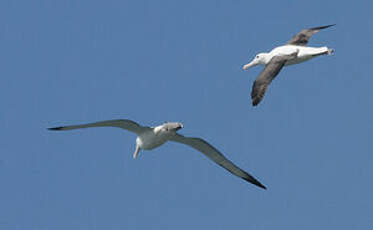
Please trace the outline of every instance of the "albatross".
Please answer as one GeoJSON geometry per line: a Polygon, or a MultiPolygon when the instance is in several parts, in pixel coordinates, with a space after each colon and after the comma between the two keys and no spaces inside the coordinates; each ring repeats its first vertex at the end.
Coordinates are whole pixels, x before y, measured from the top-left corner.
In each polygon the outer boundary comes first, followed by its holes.
{"type": "Polygon", "coordinates": [[[164,124],[154,127],[142,126],[133,121],[125,119],[120,119],[116,120],[109,120],[92,123],[48,128],[50,130],[57,131],[61,131],[95,127],[114,127],[121,128],[134,133],[137,135],[136,142],[136,147],[132,158],[136,158],[141,150],[150,150],[158,147],[169,141],[181,143],[189,146],[201,152],[210,159],[233,174],[261,188],[266,189],[266,187],[248,173],[238,167],[224,156],[221,152],[203,139],[194,137],[186,137],[176,132],[182,128],[183,128],[183,124],[179,122],[165,122],[164,124]]]}
{"type": "Polygon", "coordinates": [[[325,46],[321,47],[308,47],[306,46],[311,36],[321,30],[335,25],[335,24],[317,27],[302,30],[302,31],[297,34],[286,44],[275,48],[268,53],[258,53],[251,62],[243,66],[244,71],[256,65],[264,65],[265,67],[253,84],[251,96],[253,106],[258,105],[263,98],[268,86],[281,70],[284,66],[296,64],[300,63],[321,55],[330,55],[335,51],[325,46]]]}

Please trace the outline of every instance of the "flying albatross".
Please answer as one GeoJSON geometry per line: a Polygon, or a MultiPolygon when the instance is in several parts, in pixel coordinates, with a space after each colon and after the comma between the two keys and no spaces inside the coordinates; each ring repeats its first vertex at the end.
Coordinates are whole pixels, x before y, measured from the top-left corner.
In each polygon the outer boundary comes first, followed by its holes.
{"type": "Polygon", "coordinates": [[[150,150],[160,146],[168,141],[172,141],[188,145],[193,148],[201,152],[213,161],[233,174],[251,183],[264,189],[266,189],[266,187],[248,173],[238,167],[224,156],[221,152],[207,142],[202,139],[193,137],[186,137],[177,133],[179,129],[183,128],[183,124],[178,122],[165,122],[164,124],[154,127],[142,126],[133,121],[124,119],[120,119],[118,120],[114,120],[100,121],[98,122],[85,124],[47,128],[50,130],[69,130],[94,127],[115,127],[124,129],[137,134],[136,147],[133,157],[134,159],[139,154],[140,150],[150,150]]]}
{"type": "Polygon", "coordinates": [[[251,62],[243,66],[243,69],[246,70],[256,65],[265,65],[264,69],[255,81],[252,88],[251,97],[253,106],[258,105],[264,96],[265,93],[268,86],[281,70],[283,66],[301,63],[317,56],[322,55],[330,55],[335,51],[326,47],[308,47],[306,46],[311,36],[321,30],[336,25],[334,24],[330,25],[322,26],[303,30],[297,34],[285,45],[277,47],[272,50],[268,53],[258,53],[251,62]]]}

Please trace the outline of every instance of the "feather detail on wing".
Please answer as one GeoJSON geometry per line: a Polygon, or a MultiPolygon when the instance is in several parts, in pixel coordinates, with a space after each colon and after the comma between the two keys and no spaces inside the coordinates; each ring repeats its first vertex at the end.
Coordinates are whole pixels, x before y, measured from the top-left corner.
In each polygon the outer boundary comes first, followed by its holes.
{"type": "Polygon", "coordinates": [[[138,134],[142,133],[147,127],[140,126],[140,125],[133,121],[124,119],[118,119],[116,120],[110,120],[102,121],[91,123],[75,125],[67,126],[63,126],[51,128],[47,129],[57,131],[68,130],[96,127],[115,127],[124,129],[135,133],[138,134]]]}

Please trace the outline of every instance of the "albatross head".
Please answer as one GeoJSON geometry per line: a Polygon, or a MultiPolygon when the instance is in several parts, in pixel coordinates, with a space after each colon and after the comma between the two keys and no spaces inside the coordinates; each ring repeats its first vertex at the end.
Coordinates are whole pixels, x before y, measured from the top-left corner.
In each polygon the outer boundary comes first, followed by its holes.
{"type": "Polygon", "coordinates": [[[260,65],[266,65],[267,63],[267,61],[268,53],[260,53],[258,54],[257,54],[251,62],[243,66],[243,70],[246,70],[254,66],[259,64],[260,65]]]}
{"type": "Polygon", "coordinates": [[[163,126],[163,130],[164,129],[167,131],[173,131],[175,132],[182,128],[183,128],[183,124],[179,122],[166,122],[161,126],[163,126]]]}

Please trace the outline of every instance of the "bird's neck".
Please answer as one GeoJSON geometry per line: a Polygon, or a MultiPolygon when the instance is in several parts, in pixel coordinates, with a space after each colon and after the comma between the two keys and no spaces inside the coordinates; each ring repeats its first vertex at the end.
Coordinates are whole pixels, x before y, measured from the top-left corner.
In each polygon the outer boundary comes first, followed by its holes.
{"type": "Polygon", "coordinates": [[[273,56],[269,54],[271,53],[265,53],[262,55],[262,59],[260,60],[260,64],[263,65],[267,65],[270,61],[272,57],[273,56]]]}

